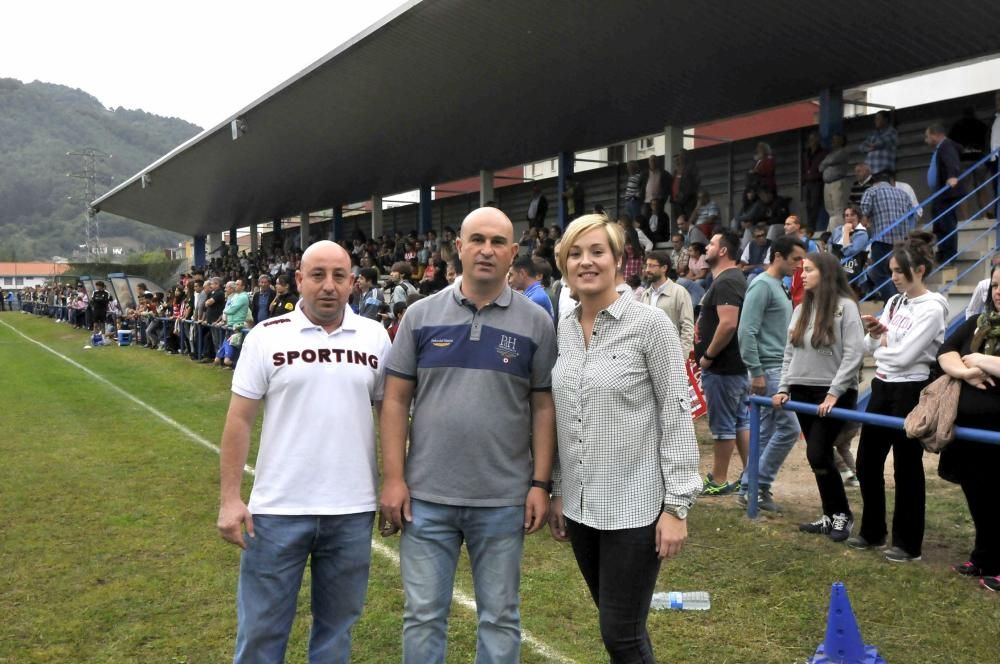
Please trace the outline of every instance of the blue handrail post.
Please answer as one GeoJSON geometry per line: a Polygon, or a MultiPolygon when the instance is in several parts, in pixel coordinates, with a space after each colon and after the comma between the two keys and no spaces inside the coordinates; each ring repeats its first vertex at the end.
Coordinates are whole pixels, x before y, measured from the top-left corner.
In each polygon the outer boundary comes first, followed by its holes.
{"type": "Polygon", "coordinates": [[[750,402],[750,432],[749,449],[746,472],[748,479],[747,508],[747,516],[751,519],[757,518],[759,511],[758,501],[759,495],[759,479],[758,474],[760,450],[760,432],[761,416],[759,403],[750,402]]]}

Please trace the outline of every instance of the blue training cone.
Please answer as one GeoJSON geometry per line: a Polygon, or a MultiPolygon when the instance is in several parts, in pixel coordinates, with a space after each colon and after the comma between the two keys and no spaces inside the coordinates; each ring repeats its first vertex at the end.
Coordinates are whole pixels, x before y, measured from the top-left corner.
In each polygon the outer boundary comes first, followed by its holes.
{"type": "Polygon", "coordinates": [[[837,582],[832,585],[827,628],[825,640],[818,647],[815,654],[809,661],[813,664],[885,664],[885,660],[879,655],[876,647],[864,644],[843,583],[837,582]]]}

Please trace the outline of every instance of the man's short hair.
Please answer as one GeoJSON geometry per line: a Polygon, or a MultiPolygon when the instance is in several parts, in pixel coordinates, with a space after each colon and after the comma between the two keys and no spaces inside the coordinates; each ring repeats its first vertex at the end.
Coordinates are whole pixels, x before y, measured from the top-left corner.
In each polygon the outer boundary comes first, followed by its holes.
{"type": "Polygon", "coordinates": [[[716,234],[720,236],[720,248],[726,248],[728,257],[735,261],[739,261],[741,238],[735,231],[729,229],[725,229],[716,234]]]}
{"type": "Polygon", "coordinates": [[[651,251],[646,254],[646,261],[655,261],[663,268],[669,270],[672,266],[670,256],[667,252],[661,251],[651,251]]]}
{"type": "Polygon", "coordinates": [[[552,268],[550,263],[544,259],[536,257],[532,259],[533,275],[539,278],[544,284],[552,275],[552,268]]]}
{"type": "Polygon", "coordinates": [[[933,123],[926,128],[926,131],[931,134],[939,135],[943,135],[947,133],[943,126],[938,123],[933,123]]]}
{"type": "Polygon", "coordinates": [[[203,286],[205,282],[201,279],[194,279],[192,283],[196,286],[203,286]]]}
{"type": "Polygon", "coordinates": [[[891,182],[893,175],[888,171],[882,171],[872,176],[873,181],[877,183],[882,182],[891,182]]]}
{"type": "Polygon", "coordinates": [[[402,279],[410,279],[412,275],[412,267],[410,263],[406,261],[398,261],[391,266],[390,272],[396,272],[400,274],[402,279]]]}
{"type": "Polygon", "coordinates": [[[795,236],[789,235],[782,235],[773,241],[771,247],[772,256],[780,254],[783,258],[787,259],[795,247],[799,247],[806,251],[808,251],[803,241],[795,236]]]}
{"type": "Polygon", "coordinates": [[[362,268],[360,271],[360,276],[369,282],[374,284],[378,279],[378,272],[373,268],[369,267],[367,268],[362,268]]]}
{"type": "Polygon", "coordinates": [[[518,255],[512,263],[512,269],[516,271],[521,271],[533,277],[536,275],[533,257],[529,255],[518,255]]]}
{"type": "Polygon", "coordinates": [[[102,281],[96,281],[95,284],[96,287],[102,287],[102,289],[105,285],[106,284],[102,281]]]}

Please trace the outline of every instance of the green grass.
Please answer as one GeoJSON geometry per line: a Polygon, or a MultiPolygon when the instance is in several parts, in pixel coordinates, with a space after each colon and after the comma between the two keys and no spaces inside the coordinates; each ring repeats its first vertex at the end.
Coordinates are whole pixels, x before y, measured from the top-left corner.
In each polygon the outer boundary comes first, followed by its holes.
{"type": "MultiPolygon", "coordinates": [[[[216,528],[218,457],[126,398],[0,325],[0,364],[4,372],[4,431],[0,437],[0,504],[4,518],[0,548],[0,662],[222,662],[230,660],[235,629],[235,587],[239,552],[217,538],[216,528]]],[[[1000,607],[999,599],[947,570],[947,563],[964,560],[973,534],[962,495],[952,486],[929,477],[926,562],[900,566],[795,531],[795,522],[812,516],[816,505],[796,505],[785,516],[748,522],[732,499],[702,500],[691,515],[689,548],[662,570],[657,589],[710,591],[713,605],[709,612],[667,612],[652,614],[649,625],[659,658],[672,662],[803,662],[824,638],[830,583],[844,580],[866,643],[876,644],[888,662],[994,662],[1000,607]]],[[[89,368],[213,442],[219,440],[228,399],[229,373],[137,347],[84,350],[85,336],[47,320],[7,312],[0,319],[89,368]]],[[[563,655],[579,662],[605,662],[594,610],[569,548],[540,533],[527,539],[522,580],[523,624],[535,637],[563,655]]],[[[402,596],[398,570],[384,557],[374,554],[366,610],[354,633],[354,662],[399,662],[402,596]]],[[[472,662],[475,649],[475,616],[456,604],[450,625],[449,662],[472,662]]],[[[289,649],[288,662],[305,662],[309,623],[307,583],[289,649]]],[[[458,586],[471,595],[467,561],[462,562],[458,586]]],[[[523,662],[548,661],[525,645],[523,662]]]]}

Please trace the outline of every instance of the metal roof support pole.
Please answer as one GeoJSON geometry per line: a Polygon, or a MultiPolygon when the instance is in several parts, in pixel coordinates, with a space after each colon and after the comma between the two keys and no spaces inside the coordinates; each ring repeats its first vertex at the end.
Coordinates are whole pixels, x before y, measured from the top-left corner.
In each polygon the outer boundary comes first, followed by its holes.
{"type": "Polygon", "coordinates": [[[425,234],[432,229],[432,190],[430,185],[422,185],[419,190],[419,207],[418,230],[418,234],[425,234]]]}
{"type": "MultiPolygon", "coordinates": [[[[684,133],[682,127],[676,127],[667,125],[664,129],[665,146],[663,167],[664,171],[672,171],[673,167],[672,162],[673,155],[679,154],[684,147],[684,133]]],[[[671,234],[678,231],[675,216],[670,213],[670,208],[664,203],[664,214],[670,214],[670,230],[671,234]]]]}
{"type": "Polygon", "coordinates": [[[825,88],[819,94],[819,130],[821,143],[825,148],[830,149],[833,135],[843,132],[843,91],[836,88],[825,88]]]}
{"type": "Polygon", "coordinates": [[[206,266],[206,235],[195,235],[193,238],[193,258],[194,266],[206,266]]]}
{"type": "Polygon", "coordinates": [[[235,224],[230,227],[229,234],[230,253],[234,256],[238,254],[237,226],[235,224]]]}
{"type": "Polygon", "coordinates": [[[333,216],[332,225],[331,240],[335,241],[339,241],[343,239],[343,225],[344,221],[342,205],[338,204],[333,207],[333,216]]]}
{"type": "Polygon", "coordinates": [[[573,177],[574,161],[575,156],[573,152],[564,151],[559,153],[558,158],[558,194],[557,198],[558,206],[558,221],[560,228],[565,229],[569,222],[565,202],[565,193],[567,189],[568,180],[573,177]]]}
{"type": "Polygon", "coordinates": [[[382,236],[383,232],[383,217],[382,196],[378,194],[373,194],[371,200],[371,237],[376,238],[382,236]]]}
{"type": "Polygon", "coordinates": [[[222,232],[214,232],[213,233],[209,233],[207,238],[209,251],[214,253],[218,249],[222,246],[222,232]]]}
{"type": "Polygon", "coordinates": [[[300,213],[299,240],[300,249],[304,250],[309,246],[310,240],[310,232],[309,228],[310,222],[310,216],[308,212],[300,213]]]}
{"type": "Polygon", "coordinates": [[[250,238],[250,251],[255,254],[259,250],[258,235],[258,226],[256,222],[250,224],[249,228],[250,238]]]}
{"type": "Polygon", "coordinates": [[[479,178],[480,180],[480,190],[479,203],[480,207],[484,207],[489,202],[494,200],[494,173],[490,170],[480,170],[479,178]]]}

